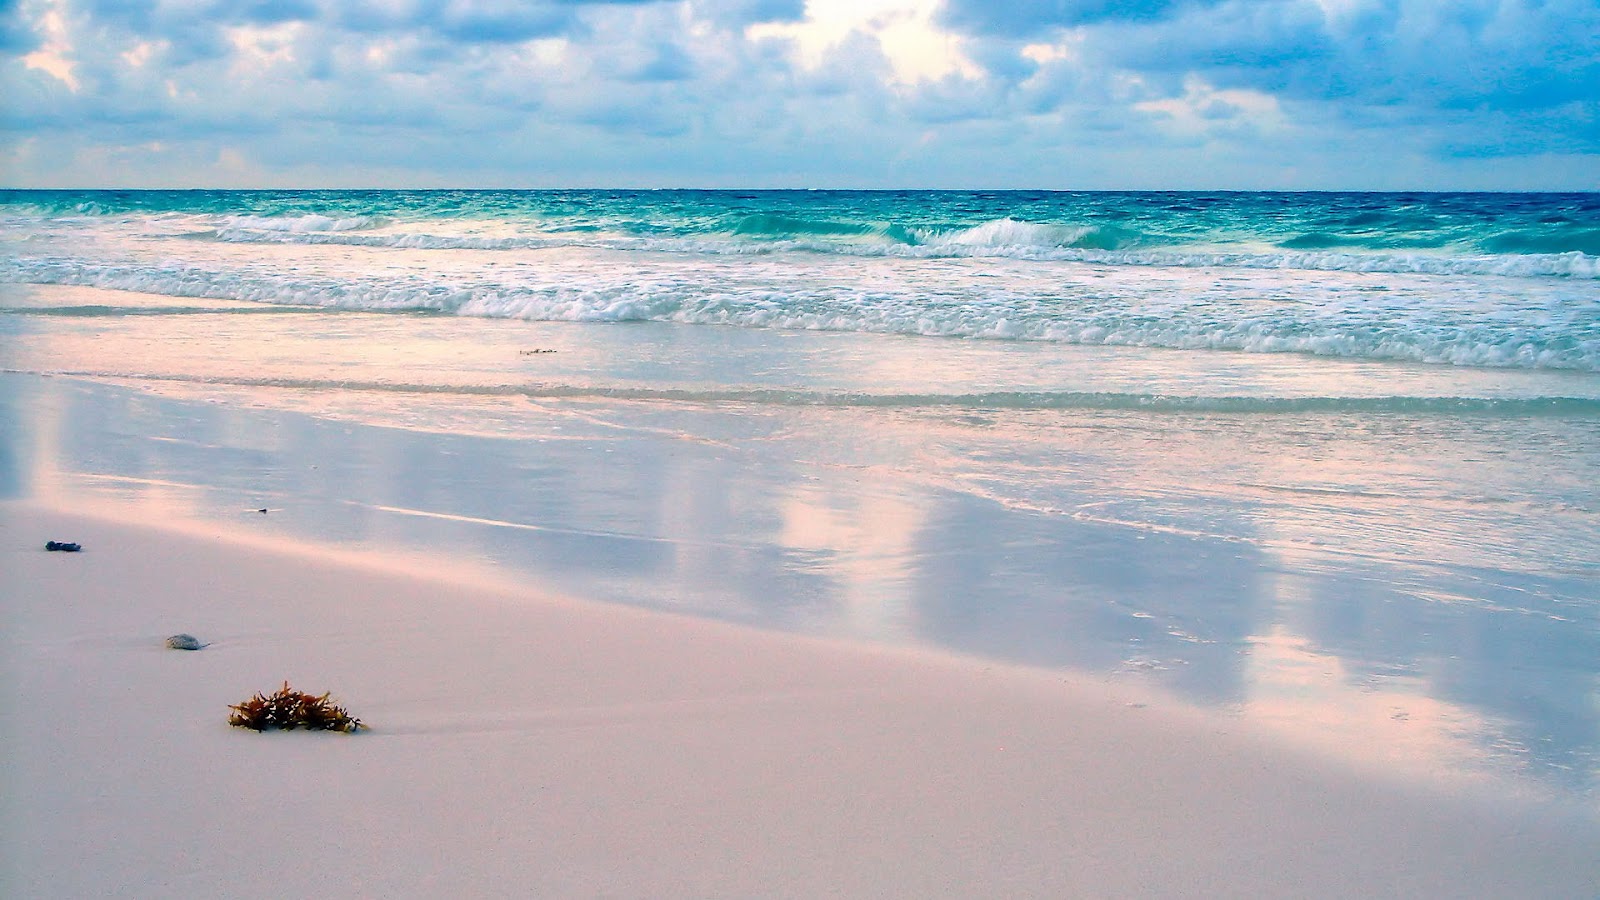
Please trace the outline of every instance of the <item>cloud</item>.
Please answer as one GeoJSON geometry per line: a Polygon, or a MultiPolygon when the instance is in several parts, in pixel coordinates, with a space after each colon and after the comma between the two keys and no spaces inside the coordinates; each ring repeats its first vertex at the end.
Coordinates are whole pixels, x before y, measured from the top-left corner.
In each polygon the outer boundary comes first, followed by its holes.
{"type": "MultiPolygon", "coordinates": [[[[1123,77],[1152,95],[1132,101],[1135,108],[1151,109],[1154,102],[1179,101],[1195,79],[1223,90],[1242,90],[1275,97],[1288,120],[1388,133],[1389,138],[1447,145],[1499,146],[1506,155],[1547,151],[1600,153],[1594,122],[1600,107],[1600,7],[1588,0],[1467,0],[1447,4],[1422,0],[1220,0],[1209,2],[988,4],[966,0],[949,0],[943,20],[981,40],[1010,39],[1014,48],[1024,40],[1069,49],[1070,63],[1043,66],[1058,83],[1067,80],[1061,69],[1077,69],[1076,90],[1086,79],[1123,77]]],[[[1072,97],[1058,91],[1052,100],[1070,104],[1072,97]]]]}
{"type": "Polygon", "coordinates": [[[679,82],[688,80],[693,74],[695,65],[693,59],[678,46],[670,43],[660,43],[650,52],[648,61],[633,67],[624,76],[627,80],[642,82],[679,82]]]}
{"type": "Polygon", "coordinates": [[[696,20],[715,23],[727,29],[738,30],[753,24],[768,22],[791,22],[803,19],[805,15],[805,0],[691,0],[690,7],[696,20]]]}
{"type": "Polygon", "coordinates": [[[0,0],[0,54],[13,54],[19,56],[32,52],[40,46],[41,39],[30,22],[22,17],[20,0],[0,0]]]}
{"type": "Polygon", "coordinates": [[[1590,0],[1206,0],[985,3],[952,0],[636,0],[632,2],[425,0],[0,0],[0,160],[17,183],[90,183],[257,179],[256,183],[548,184],[911,185],[1052,187],[1213,186],[1518,186],[1550,177],[1583,184],[1584,160],[1599,157],[1600,11],[1590,0]]]}
{"type": "Polygon", "coordinates": [[[492,3],[455,1],[428,8],[429,12],[416,23],[453,42],[477,44],[504,44],[517,43],[533,38],[561,34],[572,28],[574,21],[574,10],[559,5],[521,4],[507,1],[492,3]]]}
{"type": "Polygon", "coordinates": [[[1097,23],[1154,21],[1170,17],[1175,11],[1188,6],[1201,4],[1204,0],[1013,0],[1009,3],[990,0],[945,0],[942,20],[957,30],[1010,37],[1025,37],[1038,35],[1055,28],[1070,27],[1097,23]]]}

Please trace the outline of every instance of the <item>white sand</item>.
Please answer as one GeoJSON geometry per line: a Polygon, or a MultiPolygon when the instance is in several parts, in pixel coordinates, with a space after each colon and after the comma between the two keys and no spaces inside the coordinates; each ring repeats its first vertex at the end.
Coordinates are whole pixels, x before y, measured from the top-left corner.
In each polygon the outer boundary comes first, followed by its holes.
{"type": "Polygon", "coordinates": [[[1054,674],[904,652],[833,645],[653,613],[554,598],[286,548],[13,505],[0,505],[0,595],[5,673],[0,738],[5,768],[2,894],[8,897],[665,896],[1593,896],[1600,887],[1600,834],[1587,816],[1499,792],[1385,778],[1241,734],[1239,723],[1054,674]],[[226,725],[227,705],[284,682],[340,700],[374,727],[362,735],[254,733],[226,725]],[[166,650],[163,639],[183,631],[213,643],[199,652],[166,650]],[[45,539],[82,541],[83,554],[44,553],[45,539]]]}

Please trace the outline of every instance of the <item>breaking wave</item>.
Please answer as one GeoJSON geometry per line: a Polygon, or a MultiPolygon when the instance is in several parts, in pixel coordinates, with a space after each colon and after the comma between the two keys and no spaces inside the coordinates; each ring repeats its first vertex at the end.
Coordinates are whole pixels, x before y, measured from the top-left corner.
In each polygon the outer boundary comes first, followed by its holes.
{"type": "Polygon", "coordinates": [[[331,244],[399,249],[521,251],[573,247],[626,251],[737,256],[789,252],[901,258],[990,258],[1128,266],[1192,268],[1289,269],[1337,272],[1600,279],[1600,255],[1576,252],[1451,255],[1446,253],[1356,250],[1331,239],[1310,238],[1285,242],[1275,251],[1240,251],[1142,246],[1147,239],[1124,229],[1040,224],[1003,219],[964,229],[940,233],[889,226],[874,227],[805,223],[803,228],[786,228],[767,223],[759,241],[738,239],[756,233],[739,226],[725,236],[679,236],[663,237],[555,232],[534,235],[488,236],[418,232],[361,233],[379,225],[361,224],[340,228],[281,227],[271,230],[239,226],[217,229],[215,239],[241,243],[331,244]]]}
{"type": "Polygon", "coordinates": [[[252,243],[324,244],[403,249],[532,251],[564,247],[722,256],[794,253],[919,259],[990,258],[1127,266],[1264,269],[1600,280],[1600,194],[1382,194],[945,192],[511,191],[0,191],[0,221],[9,243],[100,235],[252,243]]]}
{"type": "Polygon", "coordinates": [[[278,217],[264,216],[233,216],[216,232],[220,238],[235,235],[246,236],[258,232],[292,234],[347,232],[381,227],[388,222],[383,218],[372,216],[358,216],[338,218],[315,214],[278,217]]]}

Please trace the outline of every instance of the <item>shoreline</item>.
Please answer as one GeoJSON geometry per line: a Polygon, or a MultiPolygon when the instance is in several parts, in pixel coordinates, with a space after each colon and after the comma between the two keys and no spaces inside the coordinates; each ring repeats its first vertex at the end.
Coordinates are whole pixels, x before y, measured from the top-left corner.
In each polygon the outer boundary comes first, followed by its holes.
{"type": "Polygon", "coordinates": [[[288,896],[344,885],[363,895],[488,894],[691,896],[1188,894],[1357,895],[1585,895],[1600,886],[1600,825],[1580,807],[1508,794],[1502,784],[1421,782],[1369,772],[1266,739],[1238,722],[1089,678],[901,648],[847,644],[518,589],[465,573],[398,568],[382,557],[323,552],[286,540],[248,542],[202,525],[173,529],[9,501],[0,504],[8,700],[0,710],[6,759],[4,883],[13,896],[147,895],[179,889],[207,895],[288,896]],[[283,682],[339,701],[373,727],[367,735],[254,734],[226,726],[226,705],[283,682]],[[212,645],[193,653],[163,649],[163,638],[188,631],[212,645]],[[44,553],[45,539],[82,541],[82,554],[44,553]]]}

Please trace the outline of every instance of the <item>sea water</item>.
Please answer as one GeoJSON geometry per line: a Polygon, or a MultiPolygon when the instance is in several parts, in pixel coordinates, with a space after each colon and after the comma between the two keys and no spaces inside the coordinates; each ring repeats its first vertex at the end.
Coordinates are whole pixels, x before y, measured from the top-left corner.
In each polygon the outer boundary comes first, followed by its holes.
{"type": "Polygon", "coordinates": [[[27,192],[0,192],[0,495],[116,501],[149,511],[492,565],[560,591],[797,631],[907,644],[1142,682],[1295,734],[1321,735],[1394,766],[1514,772],[1557,791],[1594,797],[1600,780],[1600,195],[854,192],[27,192]]]}

